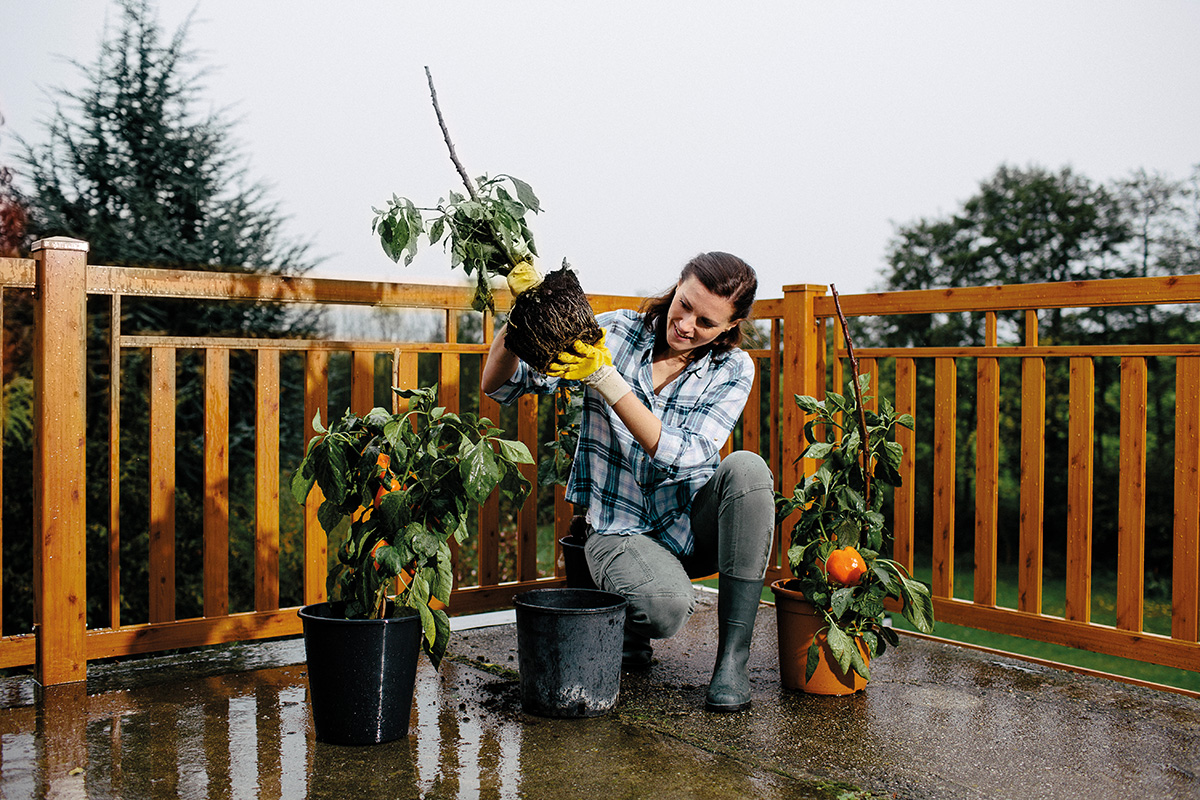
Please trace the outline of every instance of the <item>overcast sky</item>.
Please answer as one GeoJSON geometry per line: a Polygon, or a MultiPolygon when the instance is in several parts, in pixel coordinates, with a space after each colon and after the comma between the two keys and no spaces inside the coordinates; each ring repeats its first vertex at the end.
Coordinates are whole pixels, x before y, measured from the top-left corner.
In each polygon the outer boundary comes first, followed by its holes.
{"type": "MultiPolygon", "coordinates": [[[[422,67],[430,66],[458,154],[472,174],[509,172],[532,184],[545,208],[531,223],[546,267],[569,258],[588,292],[645,294],[667,288],[686,259],[703,250],[728,250],[748,260],[760,273],[760,297],[778,297],[784,284],[834,282],[846,294],[876,285],[894,225],[952,212],[1002,163],[1074,169],[1099,182],[1142,168],[1182,179],[1200,159],[1200,3],[1187,0],[982,2],[472,2],[312,2],[308,0],[161,0],[159,18],[169,34],[192,12],[191,43],[208,73],[203,107],[227,108],[251,175],[269,184],[294,236],[307,238],[326,260],[313,274],[349,278],[453,282],[461,279],[440,249],[426,252],[408,269],[390,262],[369,230],[373,211],[395,193],[427,206],[460,185],[437,128],[422,67]]],[[[0,157],[12,165],[15,133],[40,143],[52,86],[83,87],[85,79],[64,58],[94,62],[105,23],[119,19],[114,6],[101,0],[0,0],[0,114],[0,157]]]]}

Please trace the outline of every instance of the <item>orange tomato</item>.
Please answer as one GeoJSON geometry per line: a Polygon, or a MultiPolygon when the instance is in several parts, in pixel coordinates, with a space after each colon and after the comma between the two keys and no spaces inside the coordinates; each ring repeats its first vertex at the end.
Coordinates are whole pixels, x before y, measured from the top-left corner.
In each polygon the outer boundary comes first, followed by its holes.
{"type": "Polygon", "coordinates": [[[846,586],[853,586],[858,584],[867,570],[865,562],[857,550],[852,547],[846,547],[832,551],[826,561],[827,573],[831,581],[846,586]]]}

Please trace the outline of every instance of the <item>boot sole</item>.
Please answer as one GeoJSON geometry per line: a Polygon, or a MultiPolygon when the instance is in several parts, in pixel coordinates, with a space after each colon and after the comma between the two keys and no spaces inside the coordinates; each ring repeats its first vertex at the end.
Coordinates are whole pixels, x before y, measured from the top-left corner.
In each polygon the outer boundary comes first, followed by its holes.
{"type": "Polygon", "coordinates": [[[714,704],[706,700],[705,708],[708,711],[719,713],[731,713],[743,711],[749,709],[752,702],[748,700],[742,703],[732,704],[714,704]]]}

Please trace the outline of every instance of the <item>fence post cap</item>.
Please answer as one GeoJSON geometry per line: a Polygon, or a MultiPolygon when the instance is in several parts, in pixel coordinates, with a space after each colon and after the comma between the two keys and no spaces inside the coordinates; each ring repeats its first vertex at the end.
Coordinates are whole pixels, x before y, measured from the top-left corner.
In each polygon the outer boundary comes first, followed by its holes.
{"type": "Polygon", "coordinates": [[[65,236],[55,236],[37,240],[31,245],[31,252],[36,252],[44,250],[61,250],[89,252],[90,246],[88,242],[65,236]]]}

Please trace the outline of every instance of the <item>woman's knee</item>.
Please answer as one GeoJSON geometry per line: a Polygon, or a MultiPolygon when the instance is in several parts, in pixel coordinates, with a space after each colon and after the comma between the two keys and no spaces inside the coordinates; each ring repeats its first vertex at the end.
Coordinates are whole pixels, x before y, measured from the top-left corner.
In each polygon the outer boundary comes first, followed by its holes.
{"type": "Polygon", "coordinates": [[[638,598],[630,598],[630,602],[636,616],[641,618],[640,632],[654,639],[668,638],[678,632],[690,618],[695,606],[695,595],[694,590],[684,594],[672,592],[659,593],[638,598]]]}
{"type": "Polygon", "coordinates": [[[723,458],[718,468],[719,472],[723,471],[726,480],[747,490],[755,488],[765,487],[773,489],[774,481],[769,467],[764,459],[758,454],[751,451],[738,450],[723,458]]]}

